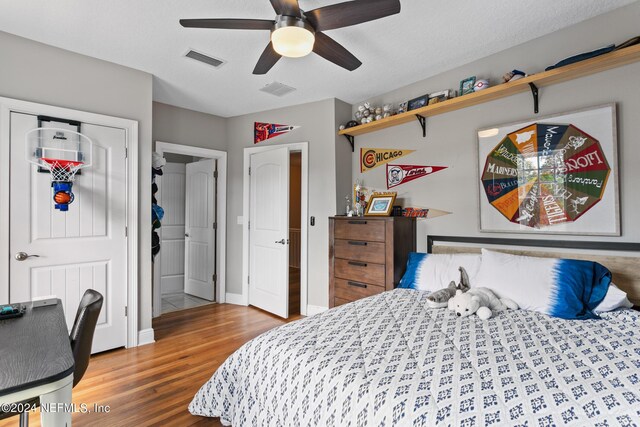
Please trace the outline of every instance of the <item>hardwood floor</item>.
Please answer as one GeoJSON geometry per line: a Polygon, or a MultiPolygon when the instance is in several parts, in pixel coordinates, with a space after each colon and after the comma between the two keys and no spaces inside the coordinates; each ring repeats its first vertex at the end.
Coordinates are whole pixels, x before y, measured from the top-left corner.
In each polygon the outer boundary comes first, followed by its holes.
{"type": "MultiPolygon", "coordinates": [[[[85,402],[91,409],[94,404],[109,405],[110,413],[73,413],[73,426],[220,426],[218,419],[195,417],[188,412],[187,407],[193,396],[230,354],[247,341],[272,328],[300,318],[296,315],[284,320],[256,308],[224,304],[212,304],[205,306],[166,314],[153,321],[156,343],[132,349],[118,349],[93,356],[84,378],[73,390],[73,402],[79,405],[85,402]]],[[[30,414],[30,426],[40,426],[40,415],[37,411],[30,414]]],[[[0,422],[0,427],[19,425],[17,416],[0,422]]]]}
{"type": "Polygon", "coordinates": [[[300,315],[300,291],[301,293],[300,285],[301,287],[300,278],[300,268],[289,267],[289,311],[290,315],[300,315]]]}

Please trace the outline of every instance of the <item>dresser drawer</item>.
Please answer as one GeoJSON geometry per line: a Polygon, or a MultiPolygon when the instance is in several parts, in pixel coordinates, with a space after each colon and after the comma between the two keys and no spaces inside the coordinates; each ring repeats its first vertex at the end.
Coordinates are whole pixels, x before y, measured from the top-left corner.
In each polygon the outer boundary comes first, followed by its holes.
{"type": "Polygon", "coordinates": [[[385,287],[385,266],[381,264],[377,264],[366,262],[340,259],[336,258],[335,261],[335,276],[338,278],[357,281],[385,287]]]}
{"type": "Polygon", "coordinates": [[[385,287],[363,283],[359,281],[354,281],[335,278],[335,300],[339,299],[349,301],[353,301],[381,293],[385,291],[385,287]]]}
{"type": "Polygon", "coordinates": [[[344,219],[335,221],[335,233],[334,238],[339,239],[384,242],[385,240],[385,221],[374,220],[358,219],[348,220],[344,219]]]}
{"type": "Polygon", "coordinates": [[[370,262],[372,263],[385,264],[385,243],[375,242],[369,242],[357,240],[351,240],[335,239],[335,257],[344,259],[370,262]]]}

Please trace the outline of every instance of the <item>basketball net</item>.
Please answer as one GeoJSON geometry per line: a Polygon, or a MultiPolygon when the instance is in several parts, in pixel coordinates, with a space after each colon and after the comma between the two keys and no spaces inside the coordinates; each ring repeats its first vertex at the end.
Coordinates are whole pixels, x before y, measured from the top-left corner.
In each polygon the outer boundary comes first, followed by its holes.
{"type": "Polygon", "coordinates": [[[49,170],[51,175],[51,182],[73,182],[76,174],[83,166],[83,162],[63,160],[58,159],[42,158],[43,161],[41,166],[49,170]]]}
{"type": "Polygon", "coordinates": [[[49,128],[39,127],[26,132],[25,137],[25,152],[27,161],[39,167],[38,172],[49,171],[55,209],[64,212],[68,211],[68,205],[74,201],[73,184],[76,175],[80,169],[92,165],[92,141],[87,136],[75,131],[53,127],[49,128]]]}
{"type": "Polygon", "coordinates": [[[83,162],[57,159],[43,158],[41,166],[50,171],[51,179],[51,185],[53,189],[53,197],[55,208],[63,212],[68,211],[68,205],[72,203],[75,198],[72,188],[74,179],[77,172],[84,166],[83,162]]]}

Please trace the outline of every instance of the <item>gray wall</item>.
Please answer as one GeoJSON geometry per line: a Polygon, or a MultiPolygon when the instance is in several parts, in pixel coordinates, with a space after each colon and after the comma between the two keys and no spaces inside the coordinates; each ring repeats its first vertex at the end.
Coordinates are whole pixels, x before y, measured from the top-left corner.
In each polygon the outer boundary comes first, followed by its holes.
{"type": "Polygon", "coordinates": [[[335,151],[336,138],[335,99],[322,101],[230,118],[227,123],[229,165],[228,169],[227,244],[227,292],[241,294],[242,290],[242,226],[237,224],[237,217],[243,215],[243,148],[253,147],[253,130],[255,121],[278,123],[301,126],[300,128],[259,144],[261,146],[273,146],[288,143],[309,141],[309,205],[308,216],[316,216],[316,225],[309,228],[309,269],[308,304],[327,307],[328,303],[328,217],[336,213],[336,194],[335,151]]]}
{"type": "MultiPolygon", "coordinates": [[[[419,250],[425,250],[427,234],[472,236],[480,234],[478,224],[477,129],[533,118],[532,98],[528,92],[434,117],[427,118],[427,137],[423,138],[418,121],[356,137],[356,152],[361,147],[396,147],[419,150],[396,163],[450,166],[445,170],[396,188],[405,205],[425,206],[450,211],[454,214],[419,222],[418,233],[419,250]]],[[[540,115],[547,115],[615,102],[618,107],[619,166],[621,195],[622,238],[589,237],[590,240],[640,241],[640,229],[637,222],[637,213],[640,209],[637,185],[640,176],[636,163],[639,158],[640,112],[640,62],[541,89],[540,115]]],[[[640,19],[640,3],[636,3],[472,63],[372,99],[376,103],[403,101],[425,93],[458,87],[459,81],[469,76],[488,77],[497,83],[503,73],[515,68],[531,73],[541,71],[547,66],[567,56],[597,48],[610,43],[619,43],[638,34],[638,23],[640,19]]],[[[361,178],[366,186],[385,189],[385,166],[360,174],[357,155],[353,157],[353,180],[361,178]]],[[[574,239],[581,237],[561,236],[555,238],[574,239]]]]}
{"type": "Polygon", "coordinates": [[[226,119],[217,116],[173,106],[153,101],[153,142],[158,141],[192,146],[196,147],[220,150],[224,151],[227,147],[226,119]]]}
{"type": "MultiPolygon", "coordinates": [[[[349,195],[351,200],[353,191],[352,182],[352,158],[355,154],[351,152],[351,147],[347,139],[343,136],[336,133],[335,138],[336,177],[336,198],[337,214],[346,214],[346,203],[345,196],[349,195]]],[[[339,100],[335,100],[335,117],[334,128],[336,132],[340,125],[345,123],[351,120],[351,105],[339,100]]]]}
{"type": "Polygon", "coordinates": [[[139,302],[140,310],[139,329],[151,328],[151,285],[150,210],[143,208],[150,205],[151,173],[142,173],[151,169],[152,95],[152,76],[146,73],[15,36],[4,32],[0,32],[0,96],[137,120],[139,124],[139,157],[140,175],[139,192],[140,196],[139,245],[139,302]]]}

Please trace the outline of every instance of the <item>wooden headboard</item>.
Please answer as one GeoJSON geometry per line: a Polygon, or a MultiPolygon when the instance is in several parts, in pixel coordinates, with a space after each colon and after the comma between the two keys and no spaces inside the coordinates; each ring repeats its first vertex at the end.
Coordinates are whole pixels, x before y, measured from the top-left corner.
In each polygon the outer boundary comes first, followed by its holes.
{"type": "Polygon", "coordinates": [[[479,253],[482,247],[513,254],[541,257],[556,257],[595,261],[607,267],[612,272],[614,284],[627,293],[630,301],[636,306],[640,306],[640,243],[624,243],[608,242],[544,240],[449,236],[427,236],[427,253],[479,253]]]}

